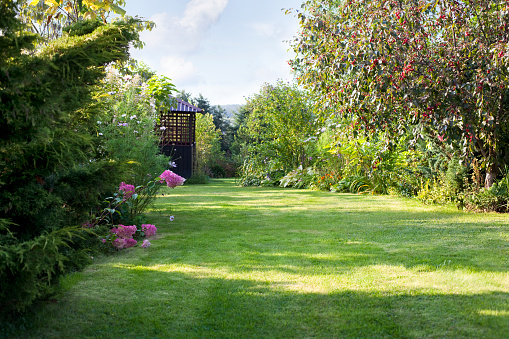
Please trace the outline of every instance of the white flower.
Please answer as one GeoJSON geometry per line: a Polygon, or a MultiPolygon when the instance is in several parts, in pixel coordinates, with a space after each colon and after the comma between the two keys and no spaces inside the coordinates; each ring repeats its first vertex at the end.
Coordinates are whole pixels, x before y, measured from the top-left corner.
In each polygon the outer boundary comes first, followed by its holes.
{"type": "Polygon", "coordinates": [[[97,121],[97,124],[102,124],[102,122],[101,121],[97,121]]]}
{"type": "Polygon", "coordinates": [[[130,120],[132,120],[138,117],[135,115],[134,115],[130,117],[130,120]]]}
{"type": "Polygon", "coordinates": [[[168,127],[162,126],[161,125],[160,130],[166,130],[167,128],[168,127]]]}
{"type": "Polygon", "coordinates": [[[124,115],[121,115],[121,117],[126,117],[126,114],[122,114],[124,115]]]}
{"type": "Polygon", "coordinates": [[[101,136],[104,134],[100,132],[97,134],[101,136]]]}

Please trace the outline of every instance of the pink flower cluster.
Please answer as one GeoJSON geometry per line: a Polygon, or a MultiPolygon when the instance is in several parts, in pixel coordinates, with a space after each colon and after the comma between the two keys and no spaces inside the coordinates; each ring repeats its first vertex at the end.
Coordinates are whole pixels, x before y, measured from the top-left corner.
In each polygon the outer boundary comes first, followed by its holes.
{"type": "Polygon", "coordinates": [[[118,238],[113,241],[113,246],[118,249],[122,249],[132,247],[136,245],[137,243],[137,241],[136,240],[131,238],[129,239],[122,238],[118,238]]]}
{"type": "Polygon", "coordinates": [[[126,226],[120,224],[119,223],[118,228],[114,228],[110,231],[113,233],[117,235],[118,237],[123,238],[132,238],[135,233],[136,233],[137,229],[138,228],[134,225],[126,226]]]}
{"type": "MultiPolygon", "coordinates": [[[[124,249],[129,248],[134,246],[138,243],[133,237],[137,231],[137,226],[133,225],[127,226],[119,224],[117,228],[112,228],[111,231],[115,236],[108,236],[104,239],[102,239],[103,244],[110,240],[113,246],[118,249],[124,249]]],[[[157,230],[156,225],[146,224],[142,224],[141,228],[144,233],[146,238],[150,237],[156,234],[157,230]]],[[[152,244],[146,239],[142,243],[141,247],[146,248],[152,244]]]]}
{"type": "Polygon", "coordinates": [[[154,226],[156,225],[146,224],[142,224],[141,226],[144,233],[147,239],[148,238],[156,234],[157,228],[154,226]]]}
{"type": "Polygon", "coordinates": [[[183,185],[185,178],[182,177],[169,170],[165,170],[159,177],[161,178],[160,183],[164,183],[162,182],[165,181],[167,186],[171,188],[173,188],[177,186],[183,185]]]}
{"type": "Polygon", "coordinates": [[[129,198],[135,193],[135,189],[134,185],[130,185],[123,182],[122,181],[118,190],[124,193],[124,200],[128,199],[129,198]]]}
{"type": "Polygon", "coordinates": [[[137,241],[133,237],[137,230],[137,227],[134,225],[127,226],[121,225],[117,225],[120,227],[111,229],[111,232],[117,235],[117,238],[113,242],[113,246],[118,249],[128,248],[136,245],[137,241]]]}

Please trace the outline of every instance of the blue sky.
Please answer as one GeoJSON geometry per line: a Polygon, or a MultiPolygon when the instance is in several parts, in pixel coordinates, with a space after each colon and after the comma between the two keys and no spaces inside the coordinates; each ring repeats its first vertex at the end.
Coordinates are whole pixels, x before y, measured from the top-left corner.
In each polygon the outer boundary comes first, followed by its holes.
{"type": "Polygon", "coordinates": [[[179,90],[183,89],[195,95],[202,94],[214,105],[239,104],[245,103],[245,98],[259,91],[261,85],[266,82],[273,83],[278,79],[289,80],[293,78],[287,62],[294,55],[288,42],[298,32],[298,20],[294,14],[285,15],[281,8],[299,8],[302,0],[129,0],[124,8],[130,16],[138,15],[154,21],[157,26],[154,30],[142,32],[141,37],[146,44],[144,49],[131,51],[131,56],[138,60],[142,60],[158,73],[170,77],[179,90]]]}

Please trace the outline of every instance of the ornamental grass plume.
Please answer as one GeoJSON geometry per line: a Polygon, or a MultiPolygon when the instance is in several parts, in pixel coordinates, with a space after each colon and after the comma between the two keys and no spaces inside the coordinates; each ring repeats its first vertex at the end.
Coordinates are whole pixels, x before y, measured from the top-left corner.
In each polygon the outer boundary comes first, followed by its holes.
{"type": "Polygon", "coordinates": [[[165,181],[167,186],[171,188],[182,185],[186,179],[180,176],[169,170],[165,170],[159,177],[161,178],[160,183],[164,183],[162,182],[165,181]]]}

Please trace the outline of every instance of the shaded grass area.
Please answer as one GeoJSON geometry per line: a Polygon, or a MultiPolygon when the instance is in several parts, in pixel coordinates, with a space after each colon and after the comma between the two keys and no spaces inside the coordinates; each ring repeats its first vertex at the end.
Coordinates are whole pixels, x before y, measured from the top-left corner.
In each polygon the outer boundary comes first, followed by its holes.
{"type": "Polygon", "coordinates": [[[164,191],[151,212],[150,219],[158,228],[158,235],[149,249],[135,248],[111,257],[97,259],[87,270],[67,276],[62,282],[62,292],[53,299],[42,303],[25,320],[27,329],[17,333],[22,338],[86,337],[181,338],[467,338],[508,338],[509,331],[509,217],[501,214],[468,214],[449,208],[430,208],[411,201],[389,196],[366,196],[271,188],[239,188],[230,180],[214,180],[206,186],[186,186],[164,191]],[[173,213],[175,221],[168,221],[173,213]]]}

